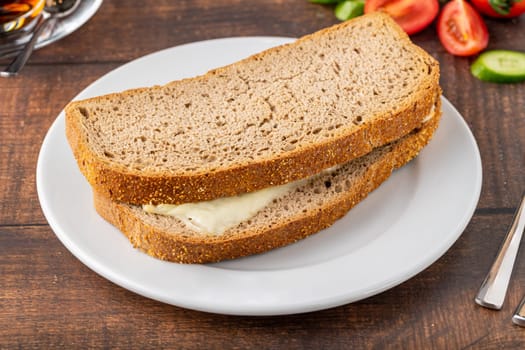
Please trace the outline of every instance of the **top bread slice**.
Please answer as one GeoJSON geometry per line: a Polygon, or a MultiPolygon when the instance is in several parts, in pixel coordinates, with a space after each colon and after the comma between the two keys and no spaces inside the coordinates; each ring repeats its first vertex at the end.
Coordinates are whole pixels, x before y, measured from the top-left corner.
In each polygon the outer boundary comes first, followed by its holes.
{"type": "Polygon", "coordinates": [[[66,135],[81,170],[95,191],[114,200],[134,204],[195,202],[252,191],[310,176],[335,165],[344,163],[368,153],[375,148],[400,138],[421,125],[440,92],[438,63],[422,49],[413,44],[397,24],[386,14],[374,13],[314,33],[289,44],[270,49],[230,65],[213,70],[204,75],[149,88],[136,89],[70,103],[66,108],[66,135]]]}

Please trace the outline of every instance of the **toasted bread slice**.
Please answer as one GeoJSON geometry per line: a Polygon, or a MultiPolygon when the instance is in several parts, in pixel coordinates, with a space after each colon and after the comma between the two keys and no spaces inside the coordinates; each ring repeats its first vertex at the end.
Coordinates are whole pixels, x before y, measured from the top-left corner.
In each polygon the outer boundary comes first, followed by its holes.
{"type": "Polygon", "coordinates": [[[81,170],[96,192],[113,200],[134,204],[195,202],[247,192],[307,177],[338,164],[342,164],[366,154],[375,148],[400,138],[421,125],[440,93],[438,63],[429,55],[411,42],[408,37],[388,15],[375,12],[304,37],[290,44],[270,49],[228,66],[213,70],[202,76],[173,82],[163,86],[131,90],[71,103],[66,107],[66,135],[81,170]]]}
{"type": "Polygon", "coordinates": [[[393,170],[409,162],[429,141],[438,124],[440,115],[439,101],[434,115],[421,128],[394,142],[376,149],[370,153],[331,170],[312,177],[295,190],[286,194],[263,209],[250,219],[219,235],[205,234],[191,230],[175,217],[147,213],[139,206],[120,204],[99,193],[94,192],[95,207],[100,215],[123,232],[134,246],[157,258],[182,263],[199,263],[214,262],[263,252],[295,242],[327,227],[343,216],[354,206],[389,177],[393,170]]]}

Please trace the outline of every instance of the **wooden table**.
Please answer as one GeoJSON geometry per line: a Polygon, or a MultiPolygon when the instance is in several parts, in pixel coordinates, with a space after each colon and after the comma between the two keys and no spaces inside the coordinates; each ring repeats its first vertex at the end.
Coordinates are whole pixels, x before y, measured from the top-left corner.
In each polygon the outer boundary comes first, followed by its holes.
{"type": "MultiPolygon", "coordinates": [[[[219,37],[266,35],[277,36],[299,36],[336,23],[330,8],[311,4],[304,0],[260,0],[256,1],[220,0],[178,1],[159,0],[148,2],[106,0],[96,15],[83,27],[63,40],[36,52],[21,75],[0,82],[0,348],[71,348],[84,347],[131,348],[311,348],[315,349],[358,348],[525,348],[525,329],[512,325],[511,314],[525,291],[525,259],[518,260],[506,303],[500,312],[476,307],[473,299],[503,239],[525,185],[525,84],[497,85],[477,81],[469,73],[470,59],[452,57],[441,46],[432,27],[412,38],[441,62],[443,92],[464,117],[477,139],[483,163],[483,185],[481,197],[473,218],[461,237],[445,255],[422,273],[393,289],[356,303],[314,313],[276,317],[239,317],[210,314],[183,309],[147,299],[117,286],[93,272],[76,259],[56,238],[41,212],[35,186],[35,169],[39,148],[47,130],[65,104],[90,83],[120,65],[143,55],[180,44],[219,37]]],[[[487,20],[491,37],[489,48],[525,49],[525,19],[508,21],[487,20]]]]}

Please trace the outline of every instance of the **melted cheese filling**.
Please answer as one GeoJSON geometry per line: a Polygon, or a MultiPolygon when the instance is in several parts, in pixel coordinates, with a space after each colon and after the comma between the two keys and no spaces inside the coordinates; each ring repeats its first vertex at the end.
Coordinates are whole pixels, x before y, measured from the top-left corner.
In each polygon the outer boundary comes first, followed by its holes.
{"type": "MultiPolygon", "coordinates": [[[[220,235],[227,230],[252,217],[258,212],[269,204],[275,199],[300,186],[307,178],[289,183],[231,197],[225,197],[203,202],[193,203],[189,203],[178,205],[167,204],[151,205],[143,205],[143,210],[149,213],[173,216],[177,218],[190,228],[198,232],[216,235],[220,235]]],[[[433,105],[429,114],[422,120],[422,124],[428,122],[434,116],[435,106],[433,105]]],[[[323,170],[324,173],[333,171],[336,167],[323,170]]]]}
{"type": "Polygon", "coordinates": [[[220,198],[208,201],[195,203],[189,203],[178,205],[165,204],[153,205],[143,205],[143,210],[149,213],[167,215],[176,217],[182,221],[185,225],[194,230],[199,232],[217,235],[224,233],[228,229],[233,227],[250,218],[277,198],[298,187],[304,180],[300,180],[282,185],[267,188],[254,192],[241,194],[236,196],[220,198]]]}
{"type": "Polygon", "coordinates": [[[423,118],[422,122],[423,124],[431,120],[434,115],[435,109],[435,104],[433,104],[430,111],[428,115],[423,118]]]}

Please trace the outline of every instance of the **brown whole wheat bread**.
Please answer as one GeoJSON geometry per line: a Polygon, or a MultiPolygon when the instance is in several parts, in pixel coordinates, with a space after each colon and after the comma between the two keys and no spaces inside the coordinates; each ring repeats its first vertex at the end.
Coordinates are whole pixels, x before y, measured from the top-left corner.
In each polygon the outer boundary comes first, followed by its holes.
{"type": "Polygon", "coordinates": [[[332,171],[313,176],[304,184],[273,202],[247,221],[243,222],[220,235],[200,233],[187,228],[179,219],[168,216],[147,213],[139,206],[117,203],[101,193],[94,192],[95,207],[100,215],[123,232],[134,246],[157,258],[180,263],[199,263],[214,262],[263,252],[295,242],[329,226],[344,215],[355,205],[388,178],[393,170],[409,162],[429,141],[438,124],[440,116],[440,103],[438,99],[433,117],[420,128],[402,138],[387,145],[375,149],[366,155],[339,166],[332,171]]]}
{"type": "Polygon", "coordinates": [[[173,82],[163,86],[131,90],[71,103],[66,107],[66,134],[80,169],[97,193],[105,198],[133,204],[195,202],[252,191],[313,175],[324,169],[363,156],[375,148],[398,139],[419,127],[440,94],[438,63],[423,50],[411,43],[407,35],[385,14],[375,12],[304,37],[290,44],[270,49],[228,66],[213,70],[202,76],[173,82]]]}

